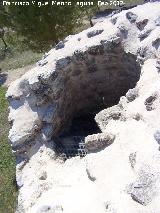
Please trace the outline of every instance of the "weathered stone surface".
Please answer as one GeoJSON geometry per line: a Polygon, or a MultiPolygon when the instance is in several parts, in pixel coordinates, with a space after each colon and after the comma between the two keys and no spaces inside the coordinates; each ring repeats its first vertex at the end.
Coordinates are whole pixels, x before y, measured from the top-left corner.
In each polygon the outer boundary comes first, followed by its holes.
{"type": "Polygon", "coordinates": [[[17,157],[16,175],[19,192],[17,213],[59,212],[70,213],[103,213],[107,212],[118,213],[158,213],[160,208],[160,174],[159,130],[160,124],[160,64],[158,59],[160,55],[159,43],[160,31],[158,22],[160,11],[160,2],[142,4],[130,10],[118,13],[91,28],[76,35],[68,36],[59,46],[50,50],[43,58],[38,65],[12,84],[7,91],[7,96],[9,103],[9,120],[11,124],[9,136],[13,151],[17,157]],[[71,144],[73,149],[82,153],[86,148],[89,153],[64,160],[62,157],[68,149],[67,144],[71,144]],[[96,124],[91,120],[95,116],[96,124]],[[78,125],[74,120],[79,119],[78,125]]]}
{"type": "Polygon", "coordinates": [[[133,89],[128,90],[127,94],[126,92],[126,98],[127,98],[129,102],[134,101],[138,96],[138,91],[136,88],[133,89]]]}
{"type": "Polygon", "coordinates": [[[139,32],[138,38],[139,36],[140,40],[143,40],[148,37],[152,30],[150,29],[148,30],[143,30],[140,34],[139,32]]]}
{"type": "Polygon", "coordinates": [[[43,66],[47,64],[49,62],[45,59],[41,59],[43,60],[37,62],[37,63],[39,66],[43,66]]]}
{"type": "Polygon", "coordinates": [[[160,38],[158,38],[152,42],[152,44],[157,50],[160,46],[160,38]]]}
{"type": "Polygon", "coordinates": [[[112,144],[114,142],[115,136],[111,134],[101,134],[103,133],[100,134],[90,135],[85,138],[85,145],[87,152],[96,152],[100,151],[104,149],[108,146],[112,144]]]}
{"type": "Polygon", "coordinates": [[[131,12],[127,12],[126,15],[127,19],[132,23],[134,23],[138,17],[137,15],[131,12]]]}
{"type": "Polygon", "coordinates": [[[64,43],[61,41],[56,45],[55,49],[57,50],[61,49],[65,47],[64,43]]]}
{"type": "Polygon", "coordinates": [[[94,30],[87,33],[87,37],[90,38],[96,36],[100,34],[105,30],[102,29],[100,30],[94,30]]]}
{"type": "Polygon", "coordinates": [[[144,20],[137,22],[136,23],[137,27],[139,30],[143,30],[146,26],[147,25],[149,20],[148,19],[144,19],[144,20]]]}
{"type": "Polygon", "coordinates": [[[160,16],[157,18],[156,18],[155,22],[156,26],[160,26],[160,16]]]}
{"type": "Polygon", "coordinates": [[[153,173],[153,169],[143,166],[142,170],[139,171],[138,176],[136,181],[130,185],[128,192],[131,196],[134,201],[142,205],[146,206],[150,203],[151,203],[155,196],[156,197],[159,193],[159,185],[160,179],[159,175],[160,175],[158,171],[154,172],[153,173]]]}
{"type": "Polygon", "coordinates": [[[154,137],[158,144],[160,145],[160,131],[158,130],[154,133],[154,137]]]}

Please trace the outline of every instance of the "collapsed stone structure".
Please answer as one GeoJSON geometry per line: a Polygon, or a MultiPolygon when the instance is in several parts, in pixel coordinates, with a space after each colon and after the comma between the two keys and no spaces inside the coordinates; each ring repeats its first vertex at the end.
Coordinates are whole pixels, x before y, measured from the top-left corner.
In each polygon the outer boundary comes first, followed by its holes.
{"type": "Polygon", "coordinates": [[[39,213],[44,212],[85,213],[91,212],[134,213],[154,213],[159,211],[160,207],[159,201],[160,195],[160,154],[159,150],[160,136],[160,111],[159,107],[160,101],[160,15],[160,3],[156,2],[142,5],[115,15],[76,35],[69,36],[62,41],[54,48],[44,55],[35,68],[31,70],[19,79],[12,83],[7,92],[10,112],[9,119],[11,126],[9,134],[9,139],[17,160],[16,175],[19,192],[17,212],[39,213]],[[67,149],[71,149],[72,155],[66,153],[67,149]],[[81,150],[80,156],[75,156],[78,154],[77,149],[81,150]]]}

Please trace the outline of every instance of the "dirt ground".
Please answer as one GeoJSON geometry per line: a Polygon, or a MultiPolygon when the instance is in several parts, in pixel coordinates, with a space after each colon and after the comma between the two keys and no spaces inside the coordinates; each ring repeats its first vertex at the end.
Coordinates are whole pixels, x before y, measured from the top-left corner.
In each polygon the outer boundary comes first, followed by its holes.
{"type": "Polygon", "coordinates": [[[35,64],[31,64],[33,65],[29,65],[21,68],[8,70],[8,71],[4,73],[0,73],[0,79],[1,77],[0,81],[2,86],[9,87],[10,84],[14,81],[19,78],[28,71],[32,68],[36,66],[35,64]]]}

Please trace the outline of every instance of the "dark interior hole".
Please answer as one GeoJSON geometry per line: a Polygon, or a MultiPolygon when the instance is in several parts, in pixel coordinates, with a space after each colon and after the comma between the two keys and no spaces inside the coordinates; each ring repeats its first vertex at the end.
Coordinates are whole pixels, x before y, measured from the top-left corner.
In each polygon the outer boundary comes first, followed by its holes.
{"type": "Polygon", "coordinates": [[[72,122],[67,131],[65,131],[58,137],[57,146],[57,152],[60,156],[61,154],[65,160],[68,158],[76,156],[79,156],[84,157],[87,153],[85,149],[85,146],[84,141],[86,136],[93,134],[100,133],[101,131],[98,126],[94,119],[96,114],[97,113],[91,113],[87,114],[83,114],[73,118],[72,122]]]}
{"type": "Polygon", "coordinates": [[[108,107],[118,104],[120,97],[125,95],[128,91],[130,89],[134,88],[140,77],[141,68],[136,59],[136,56],[130,53],[126,53],[120,46],[116,46],[111,52],[104,52],[103,55],[98,54],[96,55],[90,55],[90,53],[86,53],[86,62],[79,64],[81,62],[73,60],[72,66],[67,68],[66,72],[66,76],[62,76],[60,80],[59,80],[63,86],[63,88],[58,104],[57,111],[55,117],[55,123],[56,123],[53,136],[57,138],[57,152],[64,153],[66,158],[78,155],[83,156],[85,152],[84,141],[85,137],[92,134],[100,133],[100,130],[94,119],[95,115],[102,110],[108,107]],[[92,73],[90,67],[93,66],[92,73]]]}
{"type": "Polygon", "coordinates": [[[60,137],[79,136],[85,137],[92,134],[100,133],[101,132],[97,124],[94,119],[96,114],[91,113],[89,114],[83,114],[73,118],[71,125],[68,130],[63,133],[60,137]]]}

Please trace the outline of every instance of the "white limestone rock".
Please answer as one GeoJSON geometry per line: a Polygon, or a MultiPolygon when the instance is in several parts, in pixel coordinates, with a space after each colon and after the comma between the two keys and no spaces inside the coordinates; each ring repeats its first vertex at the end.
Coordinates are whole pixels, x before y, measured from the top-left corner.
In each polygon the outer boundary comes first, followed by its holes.
{"type": "Polygon", "coordinates": [[[88,153],[96,152],[100,151],[104,149],[108,146],[112,144],[114,142],[115,136],[111,134],[101,133],[102,134],[98,134],[88,135],[85,139],[85,147],[88,153]]]}
{"type": "MultiPolygon", "coordinates": [[[[16,173],[19,190],[17,213],[40,213],[45,212],[86,213],[90,212],[95,213],[129,213],[158,213],[160,208],[160,155],[159,148],[160,114],[160,86],[159,65],[160,51],[159,44],[160,30],[159,25],[160,3],[156,2],[142,5],[129,10],[118,13],[91,28],[78,34],[67,37],[64,41],[64,46],[61,42],[57,47],[52,49],[43,57],[41,65],[31,70],[11,85],[8,90],[7,95],[10,110],[9,119],[11,126],[9,138],[17,159],[16,173]],[[64,137],[65,132],[71,126],[72,118],[90,112],[95,113],[95,109],[97,114],[95,119],[102,133],[88,134],[85,139],[89,152],[85,157],[75,156],[64,161],[61,157],[66,151],[68,142],[75,142],[71,139],[83,140],[83,137],[76,136],[74,131],[64,137]]],[[[79,131],[81,126],[76,126],[79,131]]]]}

